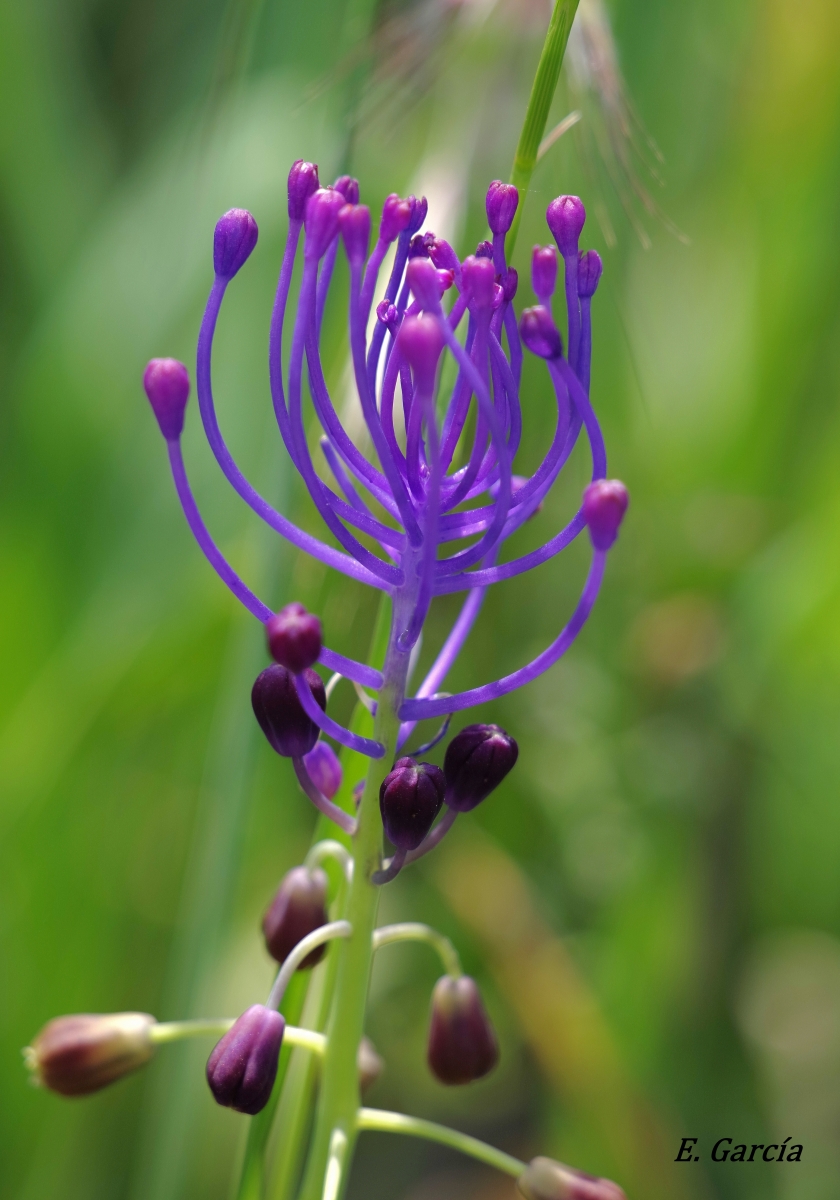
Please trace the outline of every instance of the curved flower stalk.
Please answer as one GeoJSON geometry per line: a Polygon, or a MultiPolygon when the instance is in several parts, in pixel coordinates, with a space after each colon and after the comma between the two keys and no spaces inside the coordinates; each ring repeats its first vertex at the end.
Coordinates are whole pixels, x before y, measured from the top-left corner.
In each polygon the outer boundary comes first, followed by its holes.
{"type": "MultiPolygon", "coordinates": [[[[549,1200],[615,1200],[621,1189],[542,1159],[529,1165],[461,1134],[412,1118],[360,1108],[359,1065],[373,951],[396,940],[424,940],[439,952],[445,972],[434,991],[428,1057],[431,1070],[447,1085],[467,1084],[494,1068],[500,1048],[475,982],[463,975],[453,946],[429,928],[409,923],[376,932],[378,893],[402,868],[438,845],[460,813],[468,813],[501,784],[518,759],[516,739],[495,724],[469,724],[448,741],[442,767],[416,759],[447,737],[451,715],[498,698],[530,682],[562,658],[591,613],[629,499],[622,483],[607,480],[605,444],[590,400],[591,304],[602,270],[598,254],[578,250],[586,212],[577,197],[558,197],[546,213],[556,247],[535,247],[532,264],[536,305],[515,316],[518,275],[507,263],[504,243],[520,204],[516,187],[495,180],[486,194],[491,240],[463,259],[425,226],[426,200],[388,196],[371,249],[371,216],[353,179],[322,188],[315,165],[298,160],[289,174],[289,227],[271,323],[268,370],[278,432],[332,540],[321,540],[300,529],[261,496],[234,462],[216,417],[212,379],[213,340],[226,290],[257,245],[257,224],[248,212],[234,208],[216,224],[213,280],[199,336],[196,377],[199,414],[223,475],[252,510],[290,544],[387,596],[392,620],[381,671],[325,647],[320,619],[295,603],[274,614],[229,565],[204,524],[188,483],[180,442],[190,385],[186,367],[159,358],[148,365],[143,383],[167,446],[176,491],[198,545],[225,584],[264,626],[271,663],[255,680],[251,698],[256,718],[274,751],[291,760],[303,792],[338,830],[283,879],[263,921],[267,949],[281,966],[266,1003],[253,1005],[235,1021],[170,1025],[161,1036],[152,1017],[86,1018],[67,1032],[60,1065],[63,1090],[92,1090],[143,1064],[157,1041],[223,1030],[206,1071],[216,1101],[253,1116],[272,1098],[283,1039],[321,1054],[323,1067],[299,1200],[341,1197],[359,1130],[377,1128],[440,1139],[515,1175],[523,1195],[549,1200]],[[531,570],[559,553],[586,529],[592,558],[579,600],[558,634],[538,656],[512,673],[452,695],[441,689],[477,619],[488,587],[531,570]],[[350,269],[349,338],[357,396],[374,452],[369,458],[356,446],[336,413],[320,360],[321,321],[337,256],[343,251],[350,269]],[[581,438],[591,459],[591,481],[572,520],[525,556],[507,556],[506,542],[537,512],[581,438]],[[556,407],[555,432],[542,462],[527,479],[514,473],[523,422],[520,391],[523,349],[545,361],[556,407]],[[294,972],[313,968],[330,942],[326,965],[332,989],[322,1030],[297,1030],[277,1011],[294,972]],[[408,683],[426,619],[436,595],[466,592],[463,608],[425,678],[410,695],[408,683]],[[340,725],[326,710],[337,677],[351,679],[374,717],[373,737],[340,725]],[[370,761],[355,813],[338,804],[343,766],[327,738],[370,761]],[[559,259],[563,261],[568,339],[567,353],[551,308],[559,259]],[[412,755],[401,753],[420,720],[439,721],[437,735],[412,755]],[[321,427],[322,471],[316,470],[306,434],[313,417],[321,427]],[[441,361],[448,353],[455,360],[455,381],[449,396],[440,395],[441,361]],[[318,863],[336,862],[342,882],[329,905],[327,876],[318,863]],[[300,289],[293,313],[288,299],[297,257],[303,257],[300,289]],[[379,273],[392,245],[394,266],[383,285],[379,273]],[[327,688],[315,665],[335,673],[327,688]],[[304,376],[308,379],[312,414],[304,401],[304,376]],[[395,851],[384,856],[383,830],[395,851]]],[[[32,1062],[46,1083],[59,1075],[47,1062],[50,1037],[35,1039],[32,1062]]]]}

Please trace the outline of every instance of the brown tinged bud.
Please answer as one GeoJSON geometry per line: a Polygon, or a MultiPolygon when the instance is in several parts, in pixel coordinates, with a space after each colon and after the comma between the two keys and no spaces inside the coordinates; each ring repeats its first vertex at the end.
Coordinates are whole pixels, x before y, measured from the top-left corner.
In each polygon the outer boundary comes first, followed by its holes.
{"type": "Polygon", "coordinates": [[[448,975],[441,978],[435,986],[432,998],[432,1012],[427,1055],[430,1068],[439,1081],[447,1085],[463,1085],[478,1079],[489,1073],[496,1065],[499,1055],[497,1039],[483,1005],[478,987],[474,980],[466,975],[455,979],[448,975]]]}
{"type": "Polygon", "coordinates": [[[517,1181],[517,1187],[526,1200],[627,1200],[624,1191],[616,1184],[609,1180],[592,1176],[545,1157],[537,1157],[531,1161],[523,1174],[517,1181]]]}
{"type": "Polygon", "coordinates": [[[114,1082],[148,1062],[155,1051],[149,1030],[157,1023],[150,1014],[127,1012],[112,1014],[83,1014],[63,1016],[50,1021],[38,1034],[24,1052],[26,1064],[33,1074],[33,1082],[65,1096],[77,1096],[92,1093],[114,1082]]]}
{"type": "Polygon", "coordinates": [[[268,619],[265,626],[269,652],[276,662],[297,675],[318,661],[322,647],[322,627],[318,617],[310,613],[299,602],[293,602],[268,619]]]}
{"type": "MultiPolygon", "coordinates": [[[[284,877],[263,919],[262,928],[268,951],[277,962],[282,964],[297,944],[304,938],[329,921],[326,906],[328,882],[325,872],[319,868],[310,870],[303,865],[290,870],[284,877]]],[[[297,969],[313,968],[323,957],[327,947],[323,945],[313,950],[297,969]]]]}
{"type": "Polygon", "coordinates": [[[359,1076],[359,1085],[360,1091],[363,1095],[376,1081],[384,1070],[385,1062],[377,1052],[373,1043],[367,1036],[363,1036],[358,1048],[357,1059],[357,1068],[359,1076]]]}

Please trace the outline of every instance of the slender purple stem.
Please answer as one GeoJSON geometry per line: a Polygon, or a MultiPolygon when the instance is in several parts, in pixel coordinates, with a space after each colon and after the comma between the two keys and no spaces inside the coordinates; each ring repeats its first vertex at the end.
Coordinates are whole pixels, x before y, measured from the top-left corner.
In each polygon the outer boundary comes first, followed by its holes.
{"type": "Polygon", "coordinates": [[[385,755],[385,746],[377,741],[360,736],[340,725],[322,711],[314,697],[304,674],[295,675],[296,689],[303,708],[309,718],[325,733],[340,743],[371,758],[378,759],[385,755]]]}
{"type": "Polygon", "coordinates": [[[336,824],[351,837],[355,834],[357,827],[357,820],[323,795],[311,778],[302,758],[293,757],[292,761],[295,772],[303,791],[321,813],[336,824]]]}

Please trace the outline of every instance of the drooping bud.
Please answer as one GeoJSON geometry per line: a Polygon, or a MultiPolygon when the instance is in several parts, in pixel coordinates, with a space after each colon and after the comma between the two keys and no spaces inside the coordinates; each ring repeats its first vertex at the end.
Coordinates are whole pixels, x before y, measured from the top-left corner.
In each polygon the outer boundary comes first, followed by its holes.
{"type": "Polygon", "coordinates": [[[600,479],[593,482],[585,490],[583,496],[583,515],[589,530],[591,540],[595,550],[607,551],[616,540],[619,528],[629,505],[629,496],[625,486],[621,481],[600,479]]]}
{"type": "Polygon", "coordinates": [[[426,197],[417,198],[409,197],[410,201],[414,201],[412,216],[407,228],[411,234],[415,234],[422,226],[426,219],[428,208],[428,202],[426,197]]]}
{"type": "Polygon", "coordinates": [[[265,627],[269,652],[276,662],[296,674],[314,665],[320,655],[322,647],[322,627],[318,617],[310,613],[298,601],[287,605],[266,622],[265,627]]]}
{"type": "Polygon", "coordinates": [[[424,237],[431,260],[436,268],[451,270],[457,274],[460,268],[460,262],[452,246],[443,239],[437,238],[432,234],[426,234],[424,237]]]}
{"type": "Polygon", "coordinates": [[[563,349],[561,336],[554,322],[550,310],[541,305],[523,310],[520,322],[520,334],[524,343],[533,354],[548,359],[560,357],[563,349]]]}
{"type": "Polygon", "coordinates": [[[304,218],[307,202],[312,195],[319,187],[318,169],[317,165],[303,160],[296,160],[291,167],[288,178],[288,213],[290,220],[300,220],[304,218]]]}
{"type": "Polygon", "coordinates": [[[386,835],[398,849],[409,851],[417,848],[430,829],[443,804],[445,780],[441,769],[429,763],[418,763],[410,756],[398,760],[381,785],[379,797],[381,814],[386,835]]]}
{"type": "Polygon", "coordinates": [[[343,776],[343,770],[340,762],[335,752],[327,742],[319,739],[314,746],[302,759],[310,777],[321,793],[329,799],[333,798],[340,788],[343,776]]]}
{"type": "Polygon", "coordinates": [[[549,228],[556,241],[561,254],[565,257],[578,254],[578,243],[586,218],[585,208],[581,200],[576,196],[564,195],[552,201],[547,210],[546,217],[549,228]]]}
{"type": "Polygon", "coordinates": [[[347,203],[353,205],[358,205],[360,193],[358,180],[348,175],[342,175],[335,181],[334,188],[344,196],[347,203]]]}
{"type": "Polygon", "coordinates": [[[512,225],[518,204],[519,194],[515,186],[495,179],[489,186],[486,196],[486,213],[489,226],[494,235],[506,233],[512,225]]]}
{"type": "Polygon", "coordinates": [[[380,226],[380,238],[388,243],[394,241],[403,231],[409,227],[416,205],[413,197],[401,198],[396,193],[392,193],[385,199],[380,226]]]}
{"type": "Polygon", "coordinates": [[[556,248],[551,245],[543,246],[535,245],[532,252],[531,269],[532,287],[541,304],[546,305],[555,291],[558,265],[556,248]]]}
{"type": "Polygon", "coordinates": [[[483,1077],[495,1067],[499,1056],[498,1042],[484,1007],[477,984],[468,975],[455,978],[447,975],[438,980],[432,995],[432,1012],[427,1055],[429,1066],[440,1082],[449,1085],[463,1085],[483,1077]]]}
{"type": "Polygon", "coordinates": [[[514,299],[518,288],[518,273],[516,268],[508,268],[502,284],[504,301],[509,303],[514,299]]]}
{"type": "Polygon", "coordinates": [[[357,1068],[359,1076],[359,1085],[360,1091],[363,1095],[376,1081],[382,1073],[385,1065],[384,1061],[377,1051],[373,1043],[367,1036],[363,1036],[359,1045],[357,1056],[357,1068]]]}
{"type": "Polygon", "coordinates": [[[243,209],[231,209],[220,218],[215,227],[213,257],[215,274],[220,278],[229,281],[235,276],[252,252],[258,240],[258,229],[256,221],[248,211],[243,209]]]}
{"type": "Polygon", "coordinates": [[[430,259],[417,257],[410,260],[406,270],[406,280],[414,297],[425,312],[433,312],[437,311],[443,291],[441,280],[438,271],[430,259]]]}
{"type": "MultiPolygon", "coordinates": [[[[444,339],[439,320],[431,314],[425,313],[419,316],[407,316],[401,325],[397,338],[399,349],[413,370],[418,390],[423,395],[429,396],[433,393],[437,366],[444,344],[444,339]]],[[[414,260],[418,262],[427,260],[414,260]]]]}
{"type": "Polygon", "coordinates": [[[339,214],[345,206],[345,198],[340,192],[332,188],[318,188],[309,198],[306,204],[304,220],[304,227],[306,235],[305,256],[309,259],[320,259],[326,251],[338,231],[339,223],[339,214]]]}
{"type": "Polygon", "coordinates": [[[481,259],[482,258],[493,259],[493,248],[492,243],[486,240],[483,240],[477,245],[474,257],[481,259]]]}
{"type": "Polygon", "coordinates": [[[340,210],[338,222],[348,259],[352,266],[360,266],[365,262],[368,253],[371,225],[369,208],[365,205],[355,205],[347,204],[340,210]]]}
{"type": "Polygon", "coordinates": [[[183,429],[185,411],[190,389],[189,373],[186,367],[177,360],[169,358],[151,359],[144,372],[143,385],[162,434],[167,441],[174,441],[179,438],[183,429]]]}
{"type": "Polygon", "coordinates": [[[428,245],[425,236],[420,234],[415,234],[412,238],[409,247],[408,254],[409,260],[420,257],[427,258],[429,257],[428,245]]]}
{"type": "Polygon", "coordinates": [[[24,1051],[25,1063],[32,1073],[33,1082],[65,1096],[86,1095],[107,1086],[148,1062],[155,1050],[149,1031],[157,1022],[150,1014],[126,1012],[113,1014],[82,1014],[59,1017],[48,1022],[24,1051]]]}
{"type": "Polygon", "coordinates": [[[597,251],[590,249],[579,256],[577,283],[578,295],[582,298],[590,298],[596,292],[603,268],[603,264],[600,256],[597,251]]]}
{"type": "Polygon", "coordinates": [[[266,1106],[274,1084],[286,1021],[279,1012],[257,1004],[247,1009],[216,1045],[208,1060],[206,1070],[207,1081],[217,1103],[249,1115],[255,1115],[266,1106]]]}
{"type": "Polygon", "coordinates": [[[475,256],[469,256],[463,261],[462,268],[463,290],[468,296],[472,304],[479,310],[487,310],[493,308],[495,280],[495,270],[491,258],[475,256]]]}
{"type": "MultiPolygon", "coordinates": [[[[318,726],[308,717],[301,704],[292,673],[278,664],[273,664],[261,672],[254,684],[251,697],[255,715],[264,734],[275,752],[285,757],[302,757],[313,748],[320,734],[318,726]]],[[[323,682],[314,670],[308,669],[303,673],[320,708],[326,711],[326,695],[323,682]]]]}
{"type": "Polygon", "coordinates": [[[444,772],[446,783],[445,804],[456,811],[465,812],[474,808],[498,786],[514,766],[518,757],[518,746],[516,740],[495,724],[476,724],[464,728],[452,739],[447,748],[444,761],[444,772]]]}
{"type": "Polygon", "coordinates": [[[624,1191],[616,1184],[609,1180],[592,1176],[545,1157],[537,1157],[531,1161],[523,1174],[517,1181],[517,1187],[526,1200],[627,1200],[624,1191]]]}
{"type": "MultiPolygon", "coordinates": [[[[324,871],[319,868],[310,870],[303,865],[292,869],[285,875],[262,921],[262,928],[268,952],[279,963],[283,963],[295,946],[305,937],[327,923],[329,919],[326,907],[328,880],[324,871]]],[[[298,969],[310,969],[322,959],[327,948],[323,944],[311,952],[298,969]]]]}

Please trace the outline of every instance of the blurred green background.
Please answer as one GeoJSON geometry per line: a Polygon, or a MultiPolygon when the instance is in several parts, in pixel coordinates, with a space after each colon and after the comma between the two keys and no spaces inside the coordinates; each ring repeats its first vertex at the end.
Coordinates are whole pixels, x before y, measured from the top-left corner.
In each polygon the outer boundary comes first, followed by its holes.
{"type": "MultiPolygon", "coordinates": [[[[835,1],[614,0],[606,12],[587,0],[550,123],[577,108],[583,120],[548,152],[536,171],[514,260],[527,305],[529,246],[548,237],[541,215],[554,194],[578,190],[591,212],[586,237],[606,258],[595,311],[594,403],[603,420],[613,473],[628,482],[633,502],[594,616],[567,660],[531,687],[483,712],[519,738],[520,764],[498,794],[459,824],[447,845],[386,890],[381,919],[428,919],[453,936],[483,988],[504,1049],[498,1073],[464,1092],[435,1085],[423,1064],[428,998],[437,965],[421,947],[386,950],[374,976],[368,1030],[389,1065],[370,1102],[445,1120],[527,1157],[542,1151],[622,1182],[631,1200],[828,1200],[840,1193],[840,408],[840,9],[835,1]],[[748,1143],[802,1142],[799,1165],[710,1164],[711,1143],[724,1136],[748,1143]],[[625,100],[604,52],[608,17],[627,88],[625,100]],[[699,1137],[702,1162],[673,1165],[682,1136],[699,1137]],[[645,188],[668,218],[645,212],[645,188]]],[[[272,972],[257,927],[278,878],[306,852],[313,816],[286,769],[259,739],[247,694],[265,660],[260,629],[225,592],[192,544],[172,490],[163,447],[139,385],[144,363],[155,354],[193,360],[215,218],[234,204],[254,211],[262,238],[226,303],[216,351],[221,424],[247,473],[301,523],[317,528],[272,431],[264,347],[285,229],[285,175],[294,157],[315,158],[328,180],[349,164],[373,206],[390,191],[425,190],[431,227],[467,250],[482,236],[485,184],[507,174],[549,11],[534,0],[384,0],[263,0],[6,0],[0,7],[0,681],[0,1195],[18,1200],[226,1198],[245,1119],[215,1107],[202,1081],[206,1045],[168,1047],[144,1073],[86,1101],[65,1101],[27,1086],[19,1051],[47,1019],[62,1012],[144,1009],[161,1017],[234,1014],[264,993],[272,972]]],[[[233,561],[273,605],[299,598],[322,614],[331,646],[364,656],[375,600],[282,548],[228,490],[203,442],[191,404],[184,447],[205,519],[233,561]]],[[[531,577],[496,588],[451,681],[459,689],[518,666],[556,634],[581,585],[586,550],[575,547],[531,577]]],[[[514,1200],[513,1184],[438,1147],[364,1134],[350,1192],[358,1200],[514,1200]]],[[[526,364],[521,472],[533,469],[551,434],[551,398],[541,370],[526,364]]],[[[586,477],[582,454],[521,543],[544,541],[573,508],[586,477]]],[[[341,279],[325,328],[327,376],[340,392],[347,355],[341,279]]],[[[449,600],[434,610],[423,657],[430,658],[456,608],[449,600]]],[[[336,714],[347,717],[352,696],[337,691],[336,714]]]]}

